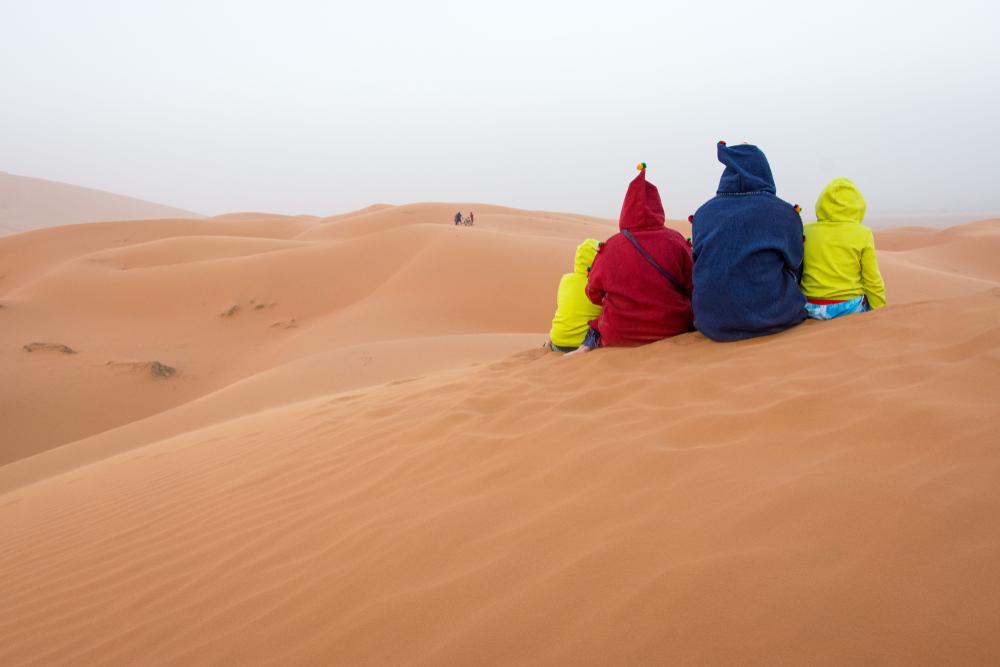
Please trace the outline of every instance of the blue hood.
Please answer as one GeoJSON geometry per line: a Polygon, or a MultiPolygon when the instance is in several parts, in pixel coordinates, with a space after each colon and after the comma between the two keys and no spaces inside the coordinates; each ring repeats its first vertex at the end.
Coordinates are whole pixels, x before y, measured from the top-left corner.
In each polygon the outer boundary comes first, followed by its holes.
{"type": "Polygon", "coordinates": [[[766,156],[758,147],[747,144],[743,144],[730,147],[721,141],[717,148],[718,159],[726,168],[721,177],[717,194],[728,194],[765,191],[776,195],[776,190],[773,177],[766,156]]]}

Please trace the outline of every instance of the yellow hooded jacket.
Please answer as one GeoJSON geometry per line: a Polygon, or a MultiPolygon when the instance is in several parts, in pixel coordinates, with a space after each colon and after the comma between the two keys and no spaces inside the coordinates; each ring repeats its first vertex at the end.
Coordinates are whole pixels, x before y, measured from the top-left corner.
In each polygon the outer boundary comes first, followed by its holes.
{"type": "Polygon", "coordinates": [[[550,334],[550,341],[559,347],[577,347],[583,342],[589,327],[588,322],[600,314],[601,306],[593,304],[585,294],[589,269],[593,262],[598,250],[598,241],[594,239],[586,239],[576,248],[574,272],[563,275],[560,281],[557,294],[557,309],[553,318],[550,334]]]}
{"type": "Polygon", "coordinates": [[[816,202],[816,222],[804,226],[805,244],[803,277],[801,282],[802,290],[808,298],[830,300],[848,300],[864,295],[873,309],[886,305],[884,283],[878,267],[872,231],[861,224],[866,210],[866,201],[851,180],[839,177],[829,183],[816,202]]]}

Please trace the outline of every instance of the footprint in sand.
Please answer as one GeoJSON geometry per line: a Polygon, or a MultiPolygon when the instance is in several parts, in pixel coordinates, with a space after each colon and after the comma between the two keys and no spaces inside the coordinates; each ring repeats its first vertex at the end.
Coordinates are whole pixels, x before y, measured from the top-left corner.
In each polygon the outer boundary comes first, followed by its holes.
{"type": "Polygon", "coordinates": [[[39,342],[38,342],[34,342],[23,345],[23,350],[27,352],[46,351],[60,352],[64,354],[77,354],[76,350],[64,344],[39,342]]]}
{"type": "Polygon", "coordinates": [[[148,362],[118,362],[110,361],[105,365],[115,368],[124,368],[128,369],[130,373],[138,372],[147,372],[155,378],[168,378],[173,377],[179,374],[178,370],[173,367],[156,360],[148,362]]]}
{"type": "MultiPolygon", "coordinates": [[[[256,298],[254,298],[249,300],[248,306],[250,310],[259,311],[274,308],[277,304],[277,302],[260,302],[258,303],[256,298]]],[[[242,309],[240,304],[238,303],[232,305],[221,313],[220,312],[220,317],[228,318],[237,315],[242,309]]]]}

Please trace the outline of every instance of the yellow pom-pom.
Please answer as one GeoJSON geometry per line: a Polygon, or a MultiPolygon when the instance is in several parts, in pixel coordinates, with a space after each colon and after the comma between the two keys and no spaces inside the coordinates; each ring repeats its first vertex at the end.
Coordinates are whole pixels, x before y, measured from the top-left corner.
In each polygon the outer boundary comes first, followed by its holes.
{"type": "Polygon", "coordinates": [[[641,171],[642,170],[646,169],[647,166],[645,162],[641,162],[637,164],[636,168],[641,171]]]}

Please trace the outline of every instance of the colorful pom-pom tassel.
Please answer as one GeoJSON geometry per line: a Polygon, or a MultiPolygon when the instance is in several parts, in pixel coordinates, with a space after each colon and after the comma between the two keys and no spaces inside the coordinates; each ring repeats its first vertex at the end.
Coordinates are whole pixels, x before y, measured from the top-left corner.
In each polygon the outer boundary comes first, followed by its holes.
{"type": "Polygon", "coordinates": [[[636,166],[637,170],[642,170],[646,169],[647,166],[645,162],[639,162],[636,166]]]}
{"type": "Polygon", "coordinates": [[[801,208],[800,206],[796,204],[793,207],[796,213],[800,213],[802,209],[801,208]]]}
{"type": "Polygon", "coordinates": [[[688,222],[693,224],[694,220],[694,218],[693,214],[688,216],[688,222]]]}
{"type": "Polygon", "coordinates": [[[726,146],[727,144],[727,142],[723,140],[720,140],[718,143],[723,146],[726,146]]]}

